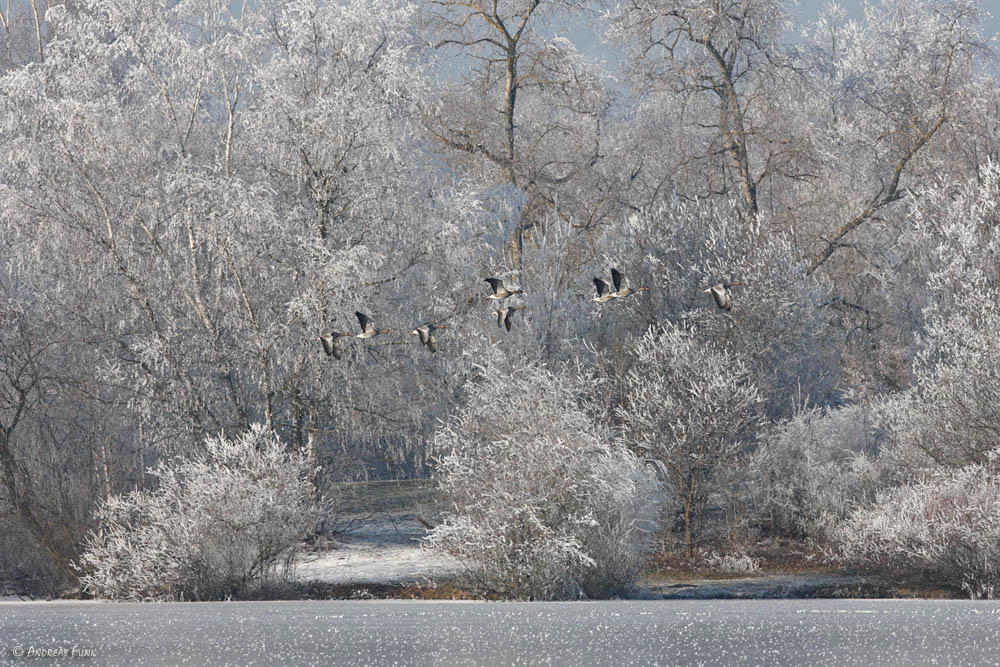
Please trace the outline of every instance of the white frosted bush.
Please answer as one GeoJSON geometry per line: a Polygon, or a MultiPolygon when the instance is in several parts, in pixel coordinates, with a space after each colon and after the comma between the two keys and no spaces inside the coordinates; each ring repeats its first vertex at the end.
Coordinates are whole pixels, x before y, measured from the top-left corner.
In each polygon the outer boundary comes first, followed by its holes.
{"type": "Polygon", "coordinates": [[[687,554],[692,555],[712,495],[724,492],[729,479],[742,470],[745,450],[760,422],[760,394],[750,380],[751,372],[742,359],[698,338],[688,330],[669,327],[661,331],[650,331],[635,343],[633,350],[637,362],[625,375],[625,405],[617,410],[622,424],[621,440],[633,451],[656,464],[666,485],[667,493],[680,509],[687,554]]]}
{"type": "Polygon", "coordinates": [[[997,203],[1000,199],[1000,165],[989,162],[982,167],[977,179],[925,189],[911,211],[912,233],[930,248],[926,284],[929,301],[923,312],[925,325],[913,363],[913,386],[903,394],[885,399],[879,407],[880,418],[890,435],[893,458],[900,464],[900,480],[925,467],[958,466],[982,461],[984,453],[994,448],[1000,435],[1000,340],[995,333],[1000,327],[1000,305],[995,297],[997,281],[997,257],[1000,252],[1000,228],[996,225],[997,203]]]}
{"type": "Polygon", "coordinates": [[[703,562],[708,569],[719,574],[728,574],[745,575],[754,574],[760,572],[761,561],[742,551],[723,554],[711,551],[704,557],[703,562]]]}
{"type": "Polygon", "coordinates": [[[877,468],[868,454],[874,449],[874,437],[866,408],[858,405],[829,410],[813,409],[803,411],[773,428],[762,436],[748,466],[747,487],[754,522],[773,534],[826,539],[835,531],[857,502],[871,498],[879,484],[877,468]]]}
{"type": "Polygon", "coordinates": [[[163,462],[149,472],[160,480],[156,490],[139,490],[110,497],[97,508],[98,529],[88,536],[78,565],[84,590],[93,596],[122,600],[219,599],[250,594],[291,574],[293,548],[315,524],[317,518],[304,456],[288,452],[276,437],[258,424],[236,439],[210,438],[205,442],[205,454],[163,462]]]}
{"type": "Polygon", "coordinates": [[[466,566],[469,583],[483,591],[510,597],[538,599],[597,598],[627,593],[634,587],[657,529],[659,491],[655,476],[630,452],[614,443],[608,431],[587,414],[582,377],[574,370],[559,375],[541,368],[519,368],[509,373],[487,368],[483,382],[470,389],[466,406],[439,430],[433,444],[436,455],[436,479],[452,508],[428,537],[428,545],[458,557],[466,566]]]}
{"type": "Polygon", "coordinates": [[[984,461],[958,468],[933,470],[918,481],[880,493],[874,504],[862,507],[852,514],[835,534],[844,559],[894,576],[929,579],[964,589],[973,597],[992,597],[1000,588],[1000,447],[988,453],[984,461]]]}

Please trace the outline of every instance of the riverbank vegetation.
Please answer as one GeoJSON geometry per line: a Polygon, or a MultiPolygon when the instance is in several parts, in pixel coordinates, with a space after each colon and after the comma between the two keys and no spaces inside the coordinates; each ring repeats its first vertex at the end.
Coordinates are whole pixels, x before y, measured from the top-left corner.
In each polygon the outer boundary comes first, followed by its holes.
{"type": "Polygon", "coordinates": [[[46,593],[120,591],[114,541],[154,540],[153,560],[188,554],[219,577],[171,588],[147,580],[119,597],[223,596],[272,583],[293,542],[313,542],[340,531],[338,484],[353,480],[434,480],[446,509],[428,517],[429,545],[468,561],[471,589],[514,597],[604,596],[630,590],[650,554],[752,570],[755,543],[793,541],[848,566],[939,581],[978,597],[995,596],[1000,414],[1000,225],[1000,90],[982,3],[975,0],[879,0],[854,19],[832,3],[814,21],[798,22],[790,0],[630,1],[285,0],[265,3],[108,0],[24,0],[0,7],[0,578],[8,589],[46,593]],[[208,517],[266,533],[243,570],[189,544],[208,517]],[[365,338],[322,336],[363,330],[355,312],[392,331],[365,338]],[[409,333],[426,322],[445,324],[426,345],[409,333]],[[227,463],[215,456],[222,442],[250,447],[227,463]],[[514,294],[498,300],[484,279],[498,278],[514,294]],[[568,38],[593,25],[601,47],[568,38]],[[618,294],[595,302],[595,276],[618,294]]]}

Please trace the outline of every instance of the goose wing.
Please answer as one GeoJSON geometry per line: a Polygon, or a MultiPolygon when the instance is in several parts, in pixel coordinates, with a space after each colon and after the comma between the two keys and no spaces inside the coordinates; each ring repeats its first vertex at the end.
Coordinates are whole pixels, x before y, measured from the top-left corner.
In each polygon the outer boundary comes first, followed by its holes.
{"type": "Polygon", "coordinates": [[[507,331],[510,331],[512,326],[512,319],[514,314],[517,310],[512,308],[508,310],[504,318],[503,322],[505,327],[507,331]]]}
{"type": "Polygon", "coordinates": [[[362,332],[366,332],[371,330],[374,331],[374,326],[370,318],[364,314],[356,310],[355,314],[361,326],[362,332]]]}
{"type": "MultiPolygon", "coordinates": [[[[328,356],[337,354],[333,334],[328,334],[319,338],[325,352],[328,356]]],[[[336,357],[339,358],[339,355],[336,357]]]]}
{"type": "Polygon", "coordinates": [[[504,325],[506,326],[507,332],[511,330],[512,323],[512,319],[516,311],[529,308],[523,305],[515,307],[509,309],[504,319],[504,325]]]}
{"type": "Polygon", "coordinates": [[[728,290],[723,284],[716,284],[710,288],[710,292],[719,308],[729,310],[731,307],[731,301],[728,290]]]}
{"type": "Polygon", "coordinates": [[[624,283],[624,274],[623,274],[615,268],[612,268],[611,271],[612,277],[612,281],[616,292],[620,291],[624,283]]]}
{"type": "Polygon", "coordinates": [[[596,277],[593,280],[593,281],[596,288],[598,297],[603,297],[610,294],[610,288],[608,284],[600,278],[596,277]]]}

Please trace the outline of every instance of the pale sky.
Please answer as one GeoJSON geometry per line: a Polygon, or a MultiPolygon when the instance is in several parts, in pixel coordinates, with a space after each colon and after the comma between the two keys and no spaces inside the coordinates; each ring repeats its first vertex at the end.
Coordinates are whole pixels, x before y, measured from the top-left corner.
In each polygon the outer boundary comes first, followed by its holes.
{"type": "MultiPolygon", "coordinates": [[[[574,26],[564,34],[571,39],[580,50],[592,56],[608,56],[591,26],[584,24],[574,26]]],[[[1000,0],[979,0],[981,6],[992,15],[986,24],[986,38],[994,37],[992,47],[1000,52],[1000,40],[996,39],[1000,31],[1000,0]]],[[[829,4],[830,0],[799,0],[795,23],[799,26],[810,23],[818,18],[821,8],[829,4]]],[[[862,19],[864,0],[838,0],[838,4],[846,10],[850,19],[862,19]]],[[[877,5],[881,4],[881,0],[870,0],[877,5]]]]}
{"type": "MultiPolygon", "coordinates": [[[[986,27],[987,37],[997,34],[1000,30],[1000,3],[996,0],[979,0],[980,6],[992,14],[992,19],[988,21],[986,27]]],[[[799,0],[800,21],[813,21],[818,17],[820,9],[828,4],[830,0],[799,0]]],[[[864,0],[837,0],[839,4],[847,11],[850,18],[861,19],[864,0]]],[[[880,0],[873,0],[874,4],[880,4],[880,0]]]]}

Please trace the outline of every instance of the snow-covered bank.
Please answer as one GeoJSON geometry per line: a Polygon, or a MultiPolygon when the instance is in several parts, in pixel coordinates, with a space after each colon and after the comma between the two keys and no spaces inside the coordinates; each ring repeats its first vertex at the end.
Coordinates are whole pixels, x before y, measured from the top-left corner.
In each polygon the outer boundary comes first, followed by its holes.
{"type": "MultiPolygon", "coordinates": [[[[461,571],[462,565],[456,560],[423,547],[421,541],[427,530],[413,518],[405,517],[401,519],[371,521],[357,529],[338,536],[335,541],[314,550],[303,552],[296,571],[296,579],[303,582],[319,582],[333,584],[383,584],[394,585],[425,584],[444,581],[461,571]]],[[[876,579],[855,574],[831,573],[788,574],[772,573],[749,577],[721,579],[697,578],[642,582],[638,597],[642,599],[758,599],[849,598],[896,597],[901,595],[896,588],[876,579]]]]}
{"type": "Polygon", "coordinates": [[[316,581],[341,584],[350,583],[404,584],[425,583],[450,577],[461,570],[461,564],[456,560],[423,547],[420,540],[427,532],[415,519],[404,518],[399,520],[382,520],[372,521],[355,530],[340,535],[331,543],[315,550],[303,552],[296,570],[296,578],[301,581],[316,581]]]}

